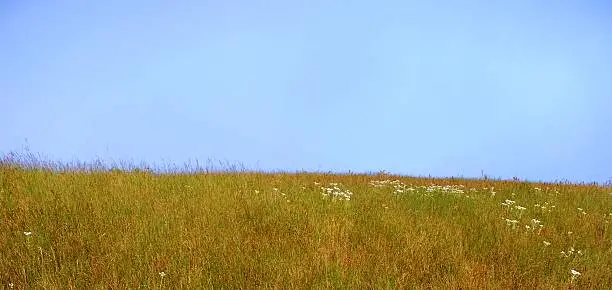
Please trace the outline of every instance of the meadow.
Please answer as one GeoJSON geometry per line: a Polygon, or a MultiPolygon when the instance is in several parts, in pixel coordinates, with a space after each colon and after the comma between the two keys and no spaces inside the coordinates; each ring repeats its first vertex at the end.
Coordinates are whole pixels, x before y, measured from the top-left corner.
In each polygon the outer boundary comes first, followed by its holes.
{"type": "Polygon", "coordinates": [[[612,187],[594,184],[536,183],[514,180],[402,177],[383,172],[366,174],[300,173],[266,173],[241,170],[189,173],[171,172],[161,173],[139,169],[114,170],[83,166],[52,166],[48,163],[25,161],[14,155],[5,155],[0,161],[0,281],[4,289],[44,288],[56,289],[267,288],[285,289],[302,288],[403,288],[540,289],[545,288],[612,289],[612,187]]]}

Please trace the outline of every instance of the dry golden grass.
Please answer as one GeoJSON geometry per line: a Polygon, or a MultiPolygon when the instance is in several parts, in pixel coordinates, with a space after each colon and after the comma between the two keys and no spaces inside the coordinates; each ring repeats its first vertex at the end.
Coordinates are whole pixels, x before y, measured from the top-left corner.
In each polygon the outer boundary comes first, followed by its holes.
{"type": "Polygon", "coordinates": [[[371,175],[228,173],[188,174],[158,174],[142,171],[55,171],[21,165],[12,156],[0,162],[0,281],[5,288],[119,288],[430,288],[511,289],[589,288],[612,289],[612,189],[596,185],[540,184],[512,181],[411,178],[383,174],[371,175]],[[327,197],[322,187],[333,187],[335,182],[341,191],[351,190],[350,200],[333,199],[333,189],[327,197]],[[371,184],[375,180],[398,180],[402,182],[378,187],[371,184]],[[462,185],[461,191],[451,192],[450,185],[462,185]],[[572,276],[571,269],[581,273],[572,276]]]}

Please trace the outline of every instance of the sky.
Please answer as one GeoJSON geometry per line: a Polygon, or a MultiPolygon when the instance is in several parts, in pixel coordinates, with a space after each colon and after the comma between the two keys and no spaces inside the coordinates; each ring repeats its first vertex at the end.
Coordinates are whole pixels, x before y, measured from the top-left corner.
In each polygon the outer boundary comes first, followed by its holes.
{"type": "Polygon", "coordinates": [[[612,4],[607,1],[540,1],[526,0],[504,1],[390,1],[265,0],[181,1],[110,0],[106,1],[9,1],[0,1],[0,153],[31,151],[59,161],[118,160],[156,164],[184,164],[190,160],[222,160],[256,170],[359,172],[386,172],[416,176],[493,177],[548,181],[601,182],[612,181],[612,4]]]}

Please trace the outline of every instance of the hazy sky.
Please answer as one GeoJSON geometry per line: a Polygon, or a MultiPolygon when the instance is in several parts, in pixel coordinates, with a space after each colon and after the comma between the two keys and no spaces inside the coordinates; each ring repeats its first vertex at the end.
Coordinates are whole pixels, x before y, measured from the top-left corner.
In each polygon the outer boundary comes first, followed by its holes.
{"type": "Polygon", "coordinates": [[[0,152],[21,151],[26,142],[31,151],[59,160],[83,160],[104,159],[184,163],[189,159],[241,161],[247,167],[264,170],[379,171],[417,175],[480,177],[482,171],[493,177],[539,180],[606,181],[612,178],[612,4],[607,1],[538,1],[528,0],[498,1],[332,1],[326,0],[276,1],[38,1],[0,1],[0,152]]]}

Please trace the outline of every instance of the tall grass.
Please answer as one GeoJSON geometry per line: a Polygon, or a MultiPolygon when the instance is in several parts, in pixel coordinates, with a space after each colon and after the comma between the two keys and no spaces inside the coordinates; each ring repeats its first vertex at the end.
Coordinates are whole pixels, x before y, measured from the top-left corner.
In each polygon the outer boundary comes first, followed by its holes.
{"type": "Polygon", "coordinates": [[[520,181],[414,178],[380,174],[268,173],[241,171],[203,171],[188,173],[160,173],[153,170],[121,170],[99,163],[60,164],[40,161],[38,157],[7,154],[0,162],[0,281],[5,288],[272,288],[481,288],[494,289],[525,288],[589,288],[612,289],[612,188],[592,184],[530,183],[520,181]]]}

